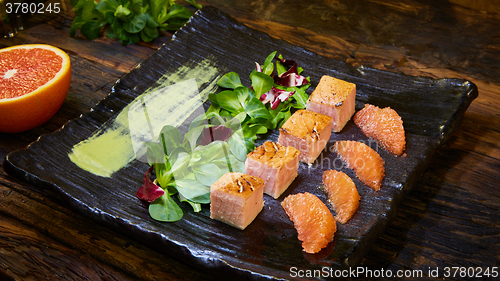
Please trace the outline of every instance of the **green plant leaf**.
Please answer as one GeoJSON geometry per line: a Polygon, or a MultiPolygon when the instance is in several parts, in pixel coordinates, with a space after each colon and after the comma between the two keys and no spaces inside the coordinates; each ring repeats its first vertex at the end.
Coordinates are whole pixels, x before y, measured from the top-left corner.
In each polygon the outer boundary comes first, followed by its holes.
{"type": "Polygon", "coordinates": [[[223,175],[229,172],[238,172],[245,173],[245,163],[241,161],[238,160],[234,155],[230,154],[227,157],[223,157],[210,162],[218,166],[221,170],[223,175]]]}
{"type": "Polygon", "coordinates": [[[183,215],[183,211],[178,205],[171,197],[171,196],[166,193],[154,201],[149,205],[149,213],[152,218],[159,221],[170,222],[177,221],[181,219],[183,215]]]}
{"type": "Polygon", "coordinates": [[[192,202],[192,201],[185,198],[182,194],[178,193],[178,197],[180,202],[186,202],[192,206],[194,212],[199,212],[203,209],[201,209],[201,204],[199,203],[192,202]]]}
{"type": "Polygon", "coordinates": [[[262,121],[272,119],[272,117],[269,111],[266,107],[260,100],[256,98],[252,98],[248,103],[246,109],[245,107],[245,112],[253,119],[257,121],[262,121]]]}
{"type": "Polygon", "coordinates": [[[192,152],[191,157],[190,163],[191,167],[202,165],[209,163],[214,160],[219,158],[224,157],[229,154],[230,151],[228,143],[221,141],[215,141],[203,146],[199,146],[192,152]]]}
{"type": "Polygon", "coordinates": [[[114,0],[101,0],[96,6],[96,10],[100,12],[100,13],[104,15],[105,14],[108,12],[113,12],[114,15],[114,13],[120,5],[120,1],[114,0]]]}
{"type": "Polygon", "coordinates": [[[159,139],[160,143],[164,150],[164,154],[170,155],[172,151],[176,148],[181,146],[181,139],[182,137],[180,132],[177,128],[170,125],[165,125],[161,130],[159,135],[159,139]]]}
{"type": "Polygon", "coordinates": [[[253,89],[256,93],[256,97],[260,97],[263,94],[269,91],[272,87],[274,83],[274,79],[268,75],[265,74],[260,72],[254,71],[250,74],[253,89]]]}
{"type": "Polygon", "coordinates": [[[225,124],[226,127],[235,131],[241,128],[244,121],[245,121],[247,114],[246,112],[241,112],[233,117],[232,119],[228,120],[225,124]]]}
{"type": "Polygon", "coordinates": [[[173,161],[172,164],[171,170],[175,178],[178,179],[184,177],[181,175],[187,174],[186,171],[190,162],[190,158],[191,158],[189,154],[185,152],[180,152],[177,156],[174,163],[173,161]]]}
{"type": "Polygon", "coordinates": [[[83,20],[81,16],[76,16],[73,21],[70,30],[70,37],[75,37],[76,34],[76,30],[80,29],[86,22],[87,21],[83,20]]]}
{"type": "Polygon", "coordinates": [[[92,21],[88,21],[82,25],[80,30],[83,35],[89,40],[93,40],[99,37],[100,32],[101,28],[107,23],[105,21],[97,20],[90,20],[92,21]]]}
{"type": "Polygon", "coordinates": [[[182,144],[182,148],[183,146],[185,150],[189,152],[194,150],[197,146],[197,142],[204,128],[204,126],[199,126],[189,130],[184,136],[184,137],[182,144]]]}
{"type": "Polygon", "coordinates": [[[81,15],[83,20],[85,21],[89,21],[99,19],[103,19],[103,16],[96,10],[95,9],[96,5],[94,1],[85,1],[83,6],[81,15]]]}
{"type": "Polygon", "coordinates": [[[109,11],[104,14],[104,19],[105,17],[106,22],[110,24],[114,22],[116,17],[114,16],[114,12],[110,11],[109,11]]]}
{"type": "Polygon", "coordinates": [[[227,73],[218,80],[217,85],[221,87],[231,89],[235,89],[243,86],[240,79],[239,75],[235,72],[230,72],[228,73],[227,73]]]}
{"type": "Polygon", "coordinates": [[[287,69],[281,62],[277,61],[276,64],[276,68],[278,75],[280,75],[286,72],[287,70],[287,69]]]}
{"type": "Polygon", "coordinates": [[[183,197],[194,202],[204,204],[210,203],[210,187],[204,185],[197,180],[191,179],[183,179],[181,180],[176,180],[176,185],[178,192],[182,194],[183,197]]]}
{"type": "Polygon", "coordinates": [[[226,110],[227,110],[232,113],[236,113],[237,114],[243,111],[244,111],[244,109],[238,99],[236,95],[233,91],[229,90],[228,90],[220,92],[216,95],[217,101],[220,106],[226,110]]]}
{"type": "Polygon", "coordinates": [[[231,153],[240,161],[245,161],[247,157],[248,151],[247,151],[244,139],[243,134],[240,129],[240,131],[234,132],[230,138],[228,139],[228,143],[230,150],[231,153]]]}
{"type": "Polygon", "coordinates": [[[192,120],[189,126],[188,131],[200,126],[207,126],[209,122],[208,120],[212,118],[213,117],[221,117],[216,114],[205,112],[205,114],[201,114],[192,120]]]}
{"type": "Polygon", "coordinates": [[[263,134],[267,133],[268,130],[264,125],[260,124],[256,123],[258,124],[251,124],[242,128],[243,134],[245,139],[247,139],[253,137],[254,137],[258,134],[263,134]]]}
{"type": "Polygon", "coordinates": [[[181,146],[176,148],[172,151],[171,151],[168,157],[168,161],[171,163],[175,163],[175,160],[176,162],[178,157],[181,153],[185,153],[188,152],[184,149],[185,148],[181,146]]]}
{"type": "Polygon", "coordinates": [[[212,163],[202,165],[193,167],[193,171],[196,178],[201,184],[208,186],[210,186],[223,175],[221,170],[216,164],[212,163]]]}
{"type": "Polygon", "coordinates": [[[237,98],[242,107],[245,108],[249,100],[255,96],[254,92],[249,88],[242,86],[241,87],[237,87],[237,88],[233,90],[233,92],[237,98]]]}
{"type": "Polygon", "coordinates": [[[297,103],[297,104],[293,106],[298,109],[305,109],[306,107],[307,102],[309,98],[309,97],[305,91],[309,86],[311,84],[306,84],[305,87],[294,87],[295,92],[292,96],[293,98],[297,103]]]}
{"type": "Polygon", "coordinates": [[[156,38],[159,37],[159,33],[158,28],[150,28],[146,26],[141,30],[140,34],[141,36],[141,40],[145,42],[150,42],[156,38]]]}
{"type": "Polygon", "coordinates": [[[262,70],[263,73],[267,75],[271,75],[273,73],[274,69],[274,64],[270,63],[272,64],[269,64],[264,68],[262,70]]]}
{"type": "Polygon", "coordinates": [[[197,4],[195,0],[186,0],[184,1],[190,4],[196,8],[199,9],[203,8],[202,7],[202,5],[201,4],[197,4]]]}
{"type": "Polygon", "coordinates": [[[151,165],[158,163],[166,163],[165,154],[163,147],[158,143],[154,142],[148,142],[144,144],[147,148],[146,153],[148,164],[151,165]]]}
{"type": "Polygon", "coordinates": [[[157,32],[159,24],[150,13],[145,13],[146,17],[146,27],[147,27],[151,29],[155,29],[157,32]]]}
{"type": "Polygon", "coordinates": [[[273,52],[266,58],[263,66],[265,67],[270,64],[272,64],[273,61],[276,56],[277,52],[278,51],[275,51],[273,52]]]}
{"type": "Polygon", "coordinates": [[[136,13],[130,21],[125,22],[123,27],[127,32],[132,33],[137,33],[141,31],[146,25],[146,22],[147,18],[145,14],[141,13],[136,13]]]}
{"type": "Polygon", "coordinates": [[[212,103],[210,107],[207,109],[206,114],[215,114],[219,115],[220,113],[221,108],[220,107],[218,104],[212,103]]]}
{"type": "Polygon", "coordinates": [[[133,12],[131,10],[127,8],[122,5],[121,5],[119,6],[118,6],[114,14],[115,16],[124,21],[127,21],[127,17],[133,12]]]}
{"type": "Polygon", "coordinates": [[[169,10],[166,16],[166,21],[170,21],[174,19],[179,19],[184,20],[184,22],[188,20],[192,15],[191,11],[185,7],[179,4],[174,4],[172,5],[171,5],[169,10]]]}
{"type": "Polygon", "coordinates": [[[272,53],[266,58],[266,59],[263,66],[262,67],[262,72],[267,75],[271,75],[272,74],[274,70],[274,66],[273,61],[275,57],[277,52],[276,51],[272,53]]]}
{"type": "MultiPolygon", "coordinates": [[[[155,170],[160,172],[156,172],[158,185],[163,188],[168,187],[173,177],[173,173],[169,170],[166,168],[165,164],[155,164],[155,170]]],[[[175,190],[168,190],[169,194],[175,194],[175,190]]]]}

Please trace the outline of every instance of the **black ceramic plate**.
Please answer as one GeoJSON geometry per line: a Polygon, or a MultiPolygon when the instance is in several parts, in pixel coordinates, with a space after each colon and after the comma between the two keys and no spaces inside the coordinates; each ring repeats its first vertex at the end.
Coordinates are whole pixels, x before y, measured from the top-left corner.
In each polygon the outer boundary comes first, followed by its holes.
{"type": "MultiPolygon", "coordinates": [[[[436,149],[454,133],[466,109],[478,93],[475,85],[467,81],[455,79],[435,79],[408,76],[361,67],[353,67],[345,63],[325,58],[306,50],[247,27],[212,7],[204,7],[167,43],[138,67],[118,81],[109,96],[97,105],[94,110],[68,123],[59,131],[43,136],[27,148],[10,153],[6,158],[4,166],[8,173],[25,180],[40,189],[51,188],[59,192],[70,206],[89,218],[124,233],[168,255],[182,258],[185,262],[198,267],[247,277],[290,278],[290,270],[318,270],[324,266],[338,268],[356,265],[395,215],[397,206],[423,173],[436,149]],[[203,63],[216,72],[212,76],[203,74],[207,81],[201,81],[201,91],[209,89],[218,76],[230,71],[239,73],[244,84],[249,85],[248,76],[256,62],[261,62],[274,50],[286,57],[296,60],[310,78],[314,89],[322,75],[329,75],[355,83],[357,87],[357,111],[367,102],[382,107],[390,106],[401,115],[406,130],[407,148],[405,157],[395,157],[382,150],[378,150],[386,164],[386,176],[379,192],[373,191],[361,183],[349,169],[342,169],[354,179],[361,197],[360,209],[346,225],[339,225],[335,240],[317,255],[303,253],[295,228],[279,204],[287,194],[309,191],[326,200],[323,192],[318,188],[323,170],[334,168],[336,155],[330,148],[336,140],[367,140],[351,120],[341,133],[333,134],[324,152],[312,167],[301,164],[298,177],[288,191],[277,200],[266,196],[265,208],[246,230],[241,231],[209,218],[209,207],[205,205],[201,213],[195,213],[186,208],[184,218],[177,223],[163,223],[152,220],[135,194],[148,167],[137,159],[107,178],[84,171],[70,161],[68,154],[74,145],[88,138],[97,130],[111,126],[118,113],[147,89],[159,83],[163,74],[174,72],[188,80],[191,70],[203,63]]],[[[273,132],[264,139],[277,140],[277,133],[273,132]]]]}

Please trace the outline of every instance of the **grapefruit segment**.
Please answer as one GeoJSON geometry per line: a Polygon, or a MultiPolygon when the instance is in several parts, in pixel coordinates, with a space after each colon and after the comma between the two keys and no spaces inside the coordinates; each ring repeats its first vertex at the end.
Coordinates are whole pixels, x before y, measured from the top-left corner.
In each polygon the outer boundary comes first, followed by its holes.
{"type": "Polygon", "coordinates": [[[402,155],[406,145],[405,133],[402,120],[396,111],[388,107],[382,109],[376,106],[369,104],[365,104],[365,107],[354,115],[353,121],[362,131],[365,136],[375,139],[382,148],[392,154],[397,155],[402,155]]]}
{"type": "Polygon", "coordinates": [[[29,130],[46,122],[59,110],[67,95],[71,79],[71,69],[69,56],[61,50],[53,46],[40,44],[27,44],[0,49],[0,132],[13,133],[29,130]]]}
{"type": "Polygon", "coordinates": [[[359,179],[366,185],[375,190],[379,190],[383,179],[385,175],[384,161],[377,152],[364,143],[355,141],[337,141],[334,146],[334,150],[347,165],[349,168],[353,169],[359,179]]]}
{"type": "Polygon", "coordinates": [[[298,233],[298,238],[302,243],[303,250],[308,253],[316,253],[327,246],[329,242],[331,242],[337,229],[336,222],[327,206],[315,195],[305,192],[307,193],[300,193],[287,196],[282,202],[281,204],[287,214],[292,221],[298,233]]]}
{"type": "Polygon", "coordinates": [[[356,212],[359,206],[360,197],[355,185],[351,178],[343,172],[334,170],[326,170],[323,174],[323,183],[329,199],[328,199],[334,208],[336,212],[335,220],[343,224],[345,224],[356,212]]]}

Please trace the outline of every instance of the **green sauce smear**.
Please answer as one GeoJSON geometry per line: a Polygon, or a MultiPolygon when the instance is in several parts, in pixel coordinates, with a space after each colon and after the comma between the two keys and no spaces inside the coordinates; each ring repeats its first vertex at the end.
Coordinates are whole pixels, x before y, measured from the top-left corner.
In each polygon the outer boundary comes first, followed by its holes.
{"type": "Polygon", "coordinates": [[[170,125],[176,127],[180,125],[197,110],[204,114],[202,104],[208,99],[208,94],[214,92],[217,87],[217,81],[221,75],[221,71],[215,67],[213,58],[208,58],[200,62],[188,64],[165,74],[151,87],[129,104],[115,117],[106,122],[87,139],[73,146],[72,150],[68,155],[72,162],[84,170],[93,174],[104,177],[111,177],[117,171],[123,168],[135,159],[141,158],[145,153],[144,142],[157,141],[159,132],[164,125],[170,125]]]}

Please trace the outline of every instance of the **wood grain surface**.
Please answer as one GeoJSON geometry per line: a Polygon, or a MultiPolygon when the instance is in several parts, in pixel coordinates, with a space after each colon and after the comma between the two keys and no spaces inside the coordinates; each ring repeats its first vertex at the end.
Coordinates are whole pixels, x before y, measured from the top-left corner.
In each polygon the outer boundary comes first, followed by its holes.
{"type": "MultiPolygon", "coordinates": [[[[420,1],[412,0],[390,1],[368,0],[338,1],[319,0],[301,1],[291,0],[269,1],[265,0],[245,1],[213,0],[198,3],[214,6],[231,15],[244,24],[325,56],[357,65],[363,65],[385,70],[438,78],[461,78],[470,80],[479,87],[479,95],[466,112],[461,126],[451,140],[435,154],[430,166],[401,205],[397,216],[359,266],[375,270],[421,270],[426,278],[429,269],[439,268],[442,274],[445,267],[500,267],[500,70],[500,12],[498,1],[428,0],[420,1]]],[[[40,193],[0,169],[0,280],[212,280],[217,279],[191,267],[82,217],[66,207],[58,195],[50,192],[40,193]]],[[[125,46],[116,41],[103,37],[93,41],[68,36],[74,14],[69,5],[63,13],[44,17],[32,16],[26,21],[26,28],[13,38],[0,40],[0,48],[27,43],[45,43],[59,47],[71,56],[73,73],[70,91],[61,109],[48,123],[27,132],[16,134],[0,134],[0,156],[2,160],[11,151],[25,147],[43,134],[57,130],[68,121],[89,110],[109,93],[114,83],[171,38],[172,34],[165,33],[153,42],[125,46]]]]}

